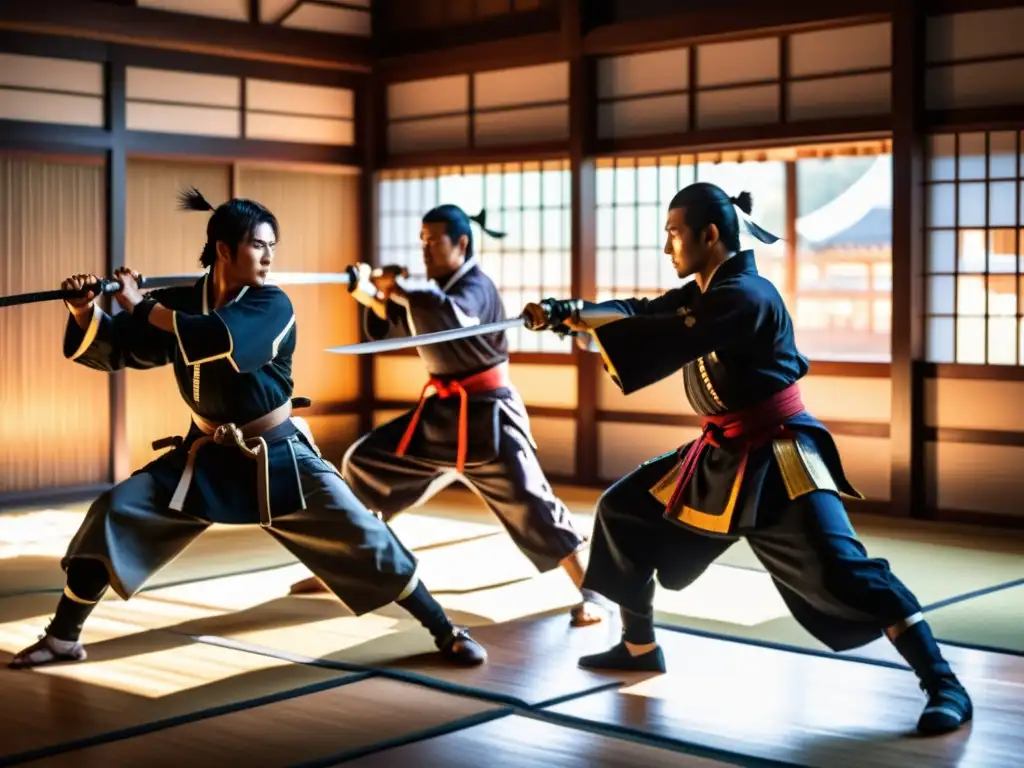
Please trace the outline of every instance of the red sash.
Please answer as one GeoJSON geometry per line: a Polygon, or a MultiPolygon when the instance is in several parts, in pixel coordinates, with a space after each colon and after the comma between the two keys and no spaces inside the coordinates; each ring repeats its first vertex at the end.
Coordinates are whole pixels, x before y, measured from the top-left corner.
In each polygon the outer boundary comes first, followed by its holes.
{"type": "Polygon", "coordinates": [[[422,410],[428,397],[427,392],[433,387],[438,398],[445,399],[458,395],[460,400],[458,431],[457,471],[461,473],[464,469],[468,444],[468,395],[490,391],[511,386],[507,363],[503,363],[461,380],[453,380],[446,382],[438,378],[431,378],[424,386],[416,409],[402,438],[396,451],[396,455],[401,456],[405,455],[419,422],[422,410]]]}
{"type": "Polygon", "coordinates": [[[675,511],[685,489],[695,474],[700,457],[707,446],[721,447],[720,439],[726,439],[741,448],[742,454],[735,482],[737,486],[741,483],[750,450],[765,445],[770,441],[787,435],[786,421],[805,411],[798,385],[794,383],[780,392],[745,409],[711,416],[704,417],[701,436],[693,442],[683,458],[681,470],[667,509],[675,511]]]}

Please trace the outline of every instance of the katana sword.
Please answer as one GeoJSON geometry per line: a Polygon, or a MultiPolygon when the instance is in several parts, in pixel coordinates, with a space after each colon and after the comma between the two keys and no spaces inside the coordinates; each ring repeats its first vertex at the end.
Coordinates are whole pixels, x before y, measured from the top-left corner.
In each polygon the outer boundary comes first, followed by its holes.
{"type": "MultiPolygon", "coordinates": [[[[0,297],[0,307],[15,306],[54,300],[81,298],[91,291],[98,296],[117,293],[123,287],[117,279],[103,279],[95,283],[85,286],[80,290],[66,290],[62,289],[34,292],[4,297],[0,297]]],[[[350,293],[354,291],[359,281],[359,272],[355,266],[348,266],[345,272],[337,273],[269,272],[267,283],[283,286],[294,285],[345,285],[350,293]]],[[[194,273],[141,278],[138,282],[140,290],[151,290],[171,287],[192,285],[207,273],[194,273]]]]}
{"type": "Polygon", "coordinates": [[[564,329],[563,335],[570,331],[562,323],[584,307],[582,300],[560,300],[548,299],[537,303],[543,308],[545,315],[543,322],[537,323],[525,312],[518,316],[501,321],[474,325],[425,334],[385,339],[327,348],[327,353],[355,355],[390,351],[414,347],[419,347],[501,332],[518,327],[536,331],[551,329],[557,331],[564,329]]]}

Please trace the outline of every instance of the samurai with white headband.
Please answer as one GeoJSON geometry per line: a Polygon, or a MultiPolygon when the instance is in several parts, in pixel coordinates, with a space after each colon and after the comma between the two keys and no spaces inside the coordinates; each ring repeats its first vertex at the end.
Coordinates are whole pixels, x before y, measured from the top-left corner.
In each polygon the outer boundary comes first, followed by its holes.
{"type": "MultiPolygon", "coordinates": [[[[928,699],[916,727],[925,734],[953,731],[972,717],[971,700],[942,655],[914,594],[892,573],[886,560],[870,558],[852,527],[840,495],[859,496],[845,477],[838,449],[827,428],[804,408],[797,382],[808,373],[809,363],[796,346],[792,321],[778,289],[758,273],[753,250],[741,249],[741,233],[767,244],[779,239],[751,221],[752,199],[746,192],[733,199],[715,184],[697,183],[678,191],[667,212],[665,249],[679,278],[696,278],[655,298],[586,303],[558,328],[581,335],[602,355],[607,373],[626,396],[680,372],[685,398],[704,423],[700,436],[675,450],[646,461],[607,490],[598,502],[591,558],[584,585],[621,606],[623,640],[609,650],[580,658],[581,667],[601,669],[665,671],[665,660],[655,638],[653,603],[655,580],[667,589],[683,590],[736,541],[745,537],[797,621],[825,646],[837,651],[857,648],[885,635],[914,670],[928,699]]],[[[526,308],[533,326],[544,326],[548,312],[537,303],[526,308]]]]}
{"type": "MultiPolygon", "coordinates": [[[[539,463],[526,408],[509,375],[508,341],[505,331],[417,348],[428,375],[417,407],[363,436],[344,456],[340,470],[360,500],[387,519],[420,504],[457,479],[472,488],[501,522],[521,551],[541,573],[562,566],[577,587],[583,582],[585,539],[575,526],[568,508],[554,493],[539,463]]],[[[490,237],[501,238],[505,235],[487,228],[485,211],[472,218],[456,205],[441,205],[423,215],[420,236],[427,280],[406,279],[398,266],[373,271],[363,265],[364,283],[352,295],[366,307],[364,327],[370,339],[415,335],[504,320],[506,316],[501,294],[481,267],[474,246],[473,221],[490,237]]],[[[570,614],[574,627],[601,621],[600,598],[585,592],[570,614]]],[[[324,587],[313,577],[293,586],[295,592],[319,591],[324,587]]]]}
{"type": "MultiPolygon", "coordinates": [[[[259,203],[235,198],[214,209],[196,189],[181,197],[185,210],[212,211],[200,262],[208,271],[195,285],[158,290],[143,296],[138,287],[138,273],[124,267],[115,274],[123,286],[115,296],[123,311],[112,317],[99,308],[92,293],[68,302],[70,314],[63,343],[66,358],[103,372],[171,366],[182,397],[193,415],[186,435],[153,443],[171,449],[101,495],[92,505],[62,560],[67,586],[43,638],[15,656],[11,666],[21,668],[87,658],[80,637],[86,619],[110,586],[124,600],[130,599],[164,566],[172,561],[212,523],[259,524],[312,571],[357,616],[397,601],[429,630],[444,659],[471,666],[485,661],[487,652],[462,629],[455,627],[416,575],[416,559],[381,520],[360,503],[332,465],[323,459],[304,420],[292,416],[292,406],[310,404],[293,396],[292,366],[296,342],[295,314],[287,294],[267,282],[280,230],[275,216],[259,203]]],[[[76,275],[63,283],[68,291],[96,282],[95,276],[76,275]]]]}

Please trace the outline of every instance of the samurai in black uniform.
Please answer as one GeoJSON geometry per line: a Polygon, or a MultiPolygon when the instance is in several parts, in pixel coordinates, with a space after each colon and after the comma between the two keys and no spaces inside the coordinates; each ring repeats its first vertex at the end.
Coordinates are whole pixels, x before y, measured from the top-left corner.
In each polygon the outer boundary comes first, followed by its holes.
{"type": "MultiPolygon", "coordinates": [[[[812,635],[836,652],[859,647],[885,634],[917,674],[929,699],[917,725],[923,734],[955,730],[973,716],[970,698],[944,659],[915,597],[882,560],[870,558],[851,525],[839,494],[859,496],[844,475],[838,451],[829,431],[803,407],[797,382],[808,373],[808,361],[796,348],[791,318],[776,287],[758,274],[753,252],[740,249],[740,231],[766,243],[778,240],[749,220],[750,194],[731,199],[717,186],[699,182],[680,191],[668,207],[666,250],[679,277],[696,279],[657,298],[584,304],[562,327],[590,337],[617,386],[627,395],[680,371],[687,400],[705,422],[701,436],[678,450],[649,460],[608,489],[599,500],[591,557],[584,585],[619,604],[623,621],[623,641],[606,652],[580,658],[581,667],[665,671],[663,654],[655,639],[652,604],[656,579],[667,589],[683,590],[740,537],[745,537],[797,620],[812,635]]],[[[535,325],[544,325],[544,310],[537,304],[526,309],[535,325]]]]}
{"type": "MultiPolygon", "coordinates": [[[[499,519],[523,553],[541,573],[562,566],[579,588],[585,569],[580,557],[586,545],[565,504],[555,495],[539,463],[526,409],[508,374],[508,343],[505,331],[417,348],[429,375],[417,408],[368,433],[351,447],[342,461],[341,472],[358,497],[370,508],[381,512],[384,520],[425,501],[458,478],[468,485],[499,519]]],[[[427,279],[418,284],[402,277],[400,268],[384,268],[373,273],[365,266],[363,286],[352,294],[366,306],[364,328],[370,339],[416,335],[506,319],[502,296],[475,258],[470,217],[456,205],[442,205],[428,212],[422,219],[421,239],[427,279]]],[[[584,591],[583,601],[572,609],[572,625],[581,626],[601,621],[600,599],[584,591]]],[[[297,592],[318,590],[316,579],[308,579],[292,587],[297,592]]],[[[473,219],[491,236],[504,236],[486,229],[483,214],[473,219]]]]}
{"type": "MultiPolygon", "coordinates": [[[[462,664],[482,664],[487,654],[463,629],[455,627],[416,575],[416,560],[382,520],[363,507],[330,463],[323,460],[304,420],[292,416],[292,360],[297,341],[295,319],[290,299],[280,288],[266,284],[278,236],[278,223],[270,211],[253,201],[234,199],[218,207],[210,218],[201,263],[209,270],[194,286],[154,291],[143,298],[134,272],[124,267],[116,272],[123,289],[115,296],[123,311],[111,317],[99,308],[92,293],[68,302],[71,313],[64,337],[64,356],[86,367],[108,372],[126,368],[149,369],[171,364],[181,395],[192,411],[192,425],[184,438],[157,441],[174,447],[95,500],[61,562],[68,579],[54,617],[41,640],[17,654],[10,666],[23,667],[87,658],[79,638],[84,622],[109,586],[125,601],[137,593],[154,574],[184,551],[211,523],[258,524],[315,573],[354,614],[361,615],[397,601],[432,633],[443,657],[462,664]]],[[[186,209],[214,210],[196,190],[182,197],[186,209]]],[[[64,281],[64,290],[78,290],[97,281],[94,276],[78,275],[64,281]]]]}

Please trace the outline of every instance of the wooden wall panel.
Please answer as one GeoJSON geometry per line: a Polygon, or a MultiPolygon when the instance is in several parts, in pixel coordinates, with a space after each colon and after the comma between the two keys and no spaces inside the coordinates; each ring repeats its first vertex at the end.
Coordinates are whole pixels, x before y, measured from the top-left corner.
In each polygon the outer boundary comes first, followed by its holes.
{"type": "Polygon", "coordinates": [[[995,380],[939,378],[927,380],[925,384],[925,424],[930,427],[942,428],[1024,432],[1024,381],[1003,381],[995,380]]]}
{"type": "Polygon", "coordinates": [[[5,53],[0,53],[0,118],[35,122],[102,127],[104,95],[103,68],[99,63],[5,53]]]}
{"type": "Polygon", "coordinates": [[[538,447],[537,454],[541,465],[547,475],[562,477],[573,477],[576,472],[576,428],[574,418],[531,417],[531,430],[538,447]]]}
{"type": "MultiPolygon", "coordinates": [[[[359,261],[358,229],[359,225],[358,175],[351,172],[331,173],[288,171],[242,166],[239,170],[239,196],[257,200],[274,212],[282,228],[275,259],[275,269],[288,272],[343,272],[346,266],[359,261]]],[[[326,353],[324,348],[358,342],[360,336],[358,307],[342,284],[325,286],[290,286],[286,288],[296,311],[298,343],[294,364],[295,395],[310,397],[316,403],[356,400],[359,395],[359,371],[357,358],[326,353]]]]}
{"type": "Polygon", "coordinates": [[[928,64],[926,91],[927,108],[931,110],[950,110],[1024,103],[1024,8],[1016,7],[938,16],[929,19],[927,32],[928,64]]]}
{"type": "Polygon", "coordinates": [[[305,143],[350,146],[354,144],[354,93],[349,89],[246,78],[245,137],[251,139],[287,141],[305,143]]]}
{"type": "Polygon", "coordinates": [[[321,451],[322,457],[339,468],[345,452],[352,443],[360,437],[359,430],[359,414],[343,414],[308,416],[303,416],[302,411],[298,411],[296,415],[305,418],[321,451]]]}
{"type": "Polygon", "coordinates": [[[1024,447],[945,442],[930,442],[926,444],[925,459],[929,490],[932,495],[930,505],[942,510],[966,511],[1011,516],[1021,516],[1021,468],[1024,464],[1024,447]]]}
{"type": "Polygon", "coordinates": [[[513,382],[519,390],[524,401],[529,406],[542,406],[575,409],[577,405],[577,368],[573,365],[548,365],[516,363],[511,366],[510,375],[513,382]]]}
{"type": "MultiPolygon", "coordinates": [[[[126,264],[145,275],[198,273],[202,271],[199,259],[205,243],[209,214],[179,211],[177,199],[178,191],[195,186],[215,207],[229,198],[231,171],[230,165],[130,159],[127,167],[126,264]]],[[[128,371],[126,389],[128,434],[132,469],[143,466],[159,454],[151,449],[151,441],[170,435],[184,435],[190,426],[190,410],[180,394],[170,368],[128,371]]]]}
{"type": "Polygon", "coordinates": [[[130,130],[237,138],[242,136],[241,93],[241,78],[237,77],[128,66],[126,70],[126,127],[130,130]]]}
{"type": "MultiPolygon", "coordinates": [[[[69,313],[60,301],[4,309],[0,323],[0,409],[0,494],[105,482],[109,476],[109,376],[67,361],[62,354],[62,337],[69,313]]],[[[105,258],[104,166],[21,157],[0,157],[0,295],[58,288],[66,276],[84,271],[102,275],[105,258]]]]}

